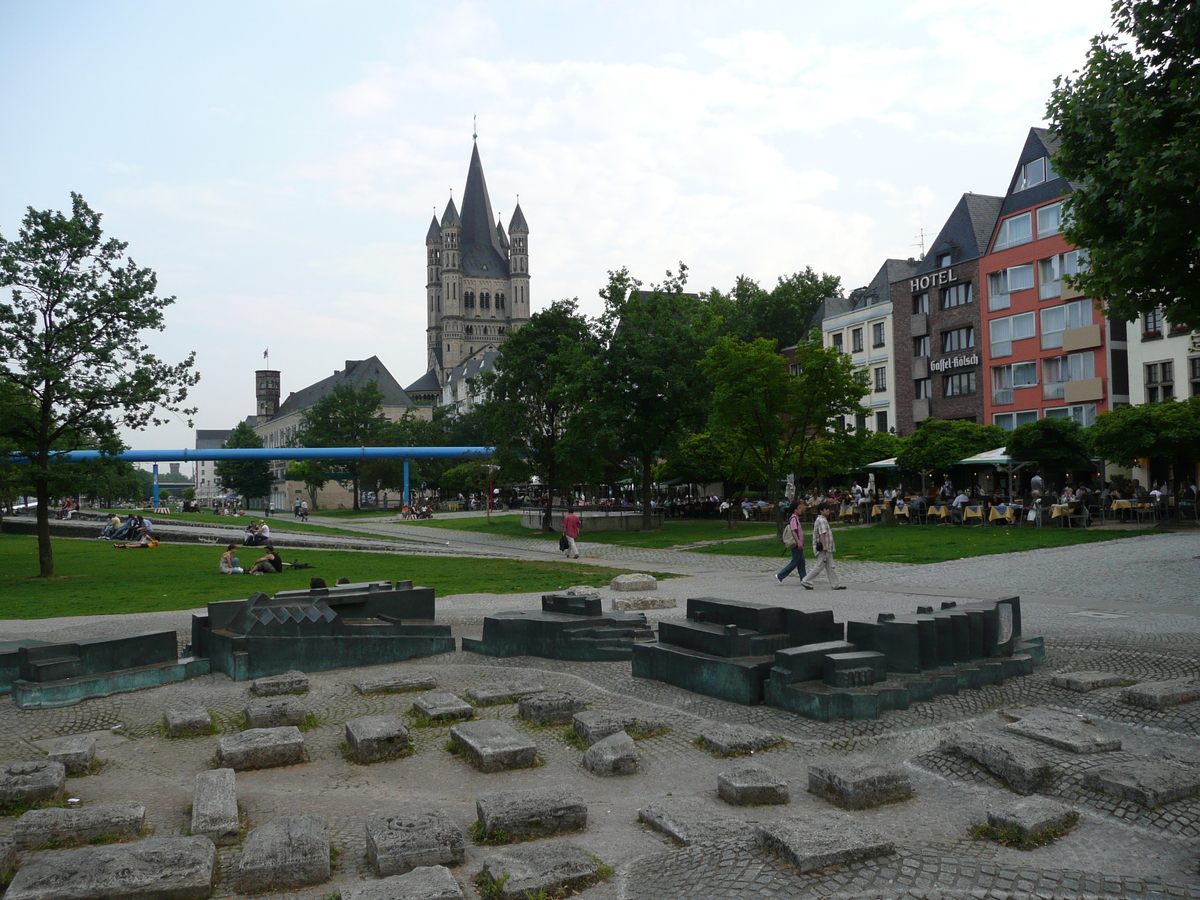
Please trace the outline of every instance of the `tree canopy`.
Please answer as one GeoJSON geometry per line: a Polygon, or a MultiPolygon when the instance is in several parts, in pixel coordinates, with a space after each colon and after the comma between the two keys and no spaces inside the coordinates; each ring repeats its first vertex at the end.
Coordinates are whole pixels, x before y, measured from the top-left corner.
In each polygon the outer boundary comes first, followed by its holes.
{"type": "MultiPolygon", "coordinates": [[[[369,381],[360,388],[346,382],[340,383],[303,413],[299,439],[303,447],[315,448],[379,446],[387,424],[383,411],[383,395],[374,381],[369,381]]],[[[361,480],[365,462],[360,460],[346,460],[328,468],[330,477],[353,491],[353,509],[360,509],[361,480]]]]}
{"type": "Polygon", "coordinates": [[[722,319],[721,332],[747,342],[762,339],[772,340],[777,348],[792,346],[806,338],[810,323],[822,299],[841,295],[840,277],[823,273],[819,275],[809,266],[802,271],[779,279],[774,288],[768,292],[746,276],[739,277],[729,294],[714,292],[709,297],[713,312],[722,319]]]}
{"type": "Polygon", "coordinates": [[[1092,466],[1084,428],[1072,419],[1047,417],[1017,427],[1008,437],[1005,447],[1009,456],[1038,463],[1046,470],[1059,473],[1092,466]]]}
{"type": "Polygon", "coordinates": [[[1176,472],[1187,472],[1200,458],[1200,397],[1191,397],[1184,401],[1166,401],[1162,403],[1120,407],[1100,414],[1087,434],[1092,453],[1125,466],[1136,465],[1139,460],[1156,457],[1168,460],[1177,466],[1176,472]]]}
{"type": "MultiPolygon", "coordinates": [[[[269,497],[274,480],[268,460],[245,459],[241,460],[221,460],[215,463],[214,474],[224,488],[248,499],[269,497]]],[[[244,421],[238,423],[221,447],[228,449],[256,449],[264,447],[263,439],[244,421]]]]}
{"type": "Polygon", "coordinates": [[[981,424],[962,420],[942,420],[930,419],[922,422],[913,434],[906,438],[897,458],[900,466],[906,469],[923,472],[943,472],[961,460],[982,452],[1004,446],[1009,435],[998,426],[981,424]]]}

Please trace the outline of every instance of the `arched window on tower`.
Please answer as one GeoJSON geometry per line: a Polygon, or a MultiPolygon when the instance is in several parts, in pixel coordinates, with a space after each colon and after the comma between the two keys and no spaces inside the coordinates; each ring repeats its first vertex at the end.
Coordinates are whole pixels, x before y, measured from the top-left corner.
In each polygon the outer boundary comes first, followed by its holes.
{"type": "Polygon", "coordinates": [[[464,308],[474,308],[475,304],[475,297],[473,291],[468,291],[464,293],[464,308]]]}
{"type": "Polygon", "coordinates": [[[495,306],[497,310],[501,310],[505,309],[505,296],[503,292],[497,292],[495,299],[495,306]]]}
{"type": "Polygon", "coordinates": [[[480,308],[485,309],[489,309],[491,304],[490,293],[488,292],[482,292],[480,296],[480,308]]]}

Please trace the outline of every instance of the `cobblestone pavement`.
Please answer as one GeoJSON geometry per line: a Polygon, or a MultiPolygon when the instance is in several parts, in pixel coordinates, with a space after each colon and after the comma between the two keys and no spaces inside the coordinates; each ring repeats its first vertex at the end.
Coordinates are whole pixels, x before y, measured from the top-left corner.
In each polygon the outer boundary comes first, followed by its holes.
{"type": "MultiPolygon", "coordinates": [[[[870,617],[956,597],[1021,594],[1024,632],[1046,637],[1047,661],[1035,674],[858,722],[816,723],[766,707],[742,707],[631,676],[629,663],[576,663],[530,658],[498,660],[459,652],[399,665],[313,674],[304,702],[317,721],[306,733],[308,763],[236,776],[248,828],[282,815],[317,812],[328,817],[339,856],[333,880],[325,885],[271,896],[317,900],[372,876],[365,860],[365,820],[371,815],[405,809],[443,809],[467,829],[475,819],[474,798],[498,790],[567,783],[584,795],[590,812],[587,831],[570,838],[617,870],[611,881],[585,891],[584,898],[674,898],[855,897],[886,898],[1129,897],[1200,898],[1200,797],[1181,800],[1151,810],[1083,788],[1083,774],[1109,759],[1160,759],[1165,752],[1195,751],[1200,737],[1200,702],[1152,712],[1124,703],[1119,686],[1081,695],[1052,685],[1050,675],[1060,671],[1103,670],[1133,681],[1200,675],[1197,534],[1154,534],[1118,542],[919,566],[841,565],[849,590],[833,594],[825,584],[812,593],[773,582],[769,560],[607,547],[635,567],[681,573],[659,584],[659,594],[678,600],[677,608],[652,611],[651,620],[683,616],[685,597],[707,595],[834,611],[839,619],[870,617]],[[533,728],[519,719],[512,704],[480,709],[478,715],[511,722],[538,743],[541,765],[529,770],[483,775],[444,750],[448,727],[413,728],[414,756],[371,766],[352,765],[341,756],[344,722],[361,715],[406,714],[415,695],[359,696],[353,682],[397,671],[432,673],[441,689],[460,693],[487,680],[534,676],[549,689],[577,693],[595,710],[641,711],[667,720],[669,732],[638,742],[642,768],[634,777],[598,778],[585,770],[563,727],[533,728]],[[853,750],[905,766],[916,794],[905,803],[849,814],[895,843],[895,855],[803,875],[744,838],[681,847],[638,823],[638,808],[667,798],[696,800],[708,811],[752,821],[822,812],[826,804],[805,791],[810,763],[853,750]],[[1123,739],[1122,751],[1089,757],[1040,746],[1059,773],[1044,793],[1075,806],[1080,824],[1053,844],[1025,853],[969,836],[991,806],[1017,798],[990,774],[937,750],[941,739],[955,725],[983,731],[1001,728],[1012,711],[1035,704],[1085,714],[1123,739]],[[791,803],[781,807],[734,808],[717,799],[716,775],[729,765],[692,744],[701,729],[712,721],[754,724],[784,737],[785,745],[755,757],[791,783],[791,803]]],[[[141,800],[157,834],[176,834],[185,829],[194,773],[212,765],[216,736],[167,740],[158,725],[166,708],[187,701],[209,707],[223,731],[235,730],[250,689],[219,675],[98,700],[58,710],[22,710],[0,697],[0,761],[35,758],[61,735],[98,733],[100,771],[68,781],[70,794],[86,802],[141,800]]],[[[57,639],[167,627],[188,631],[189,612],[0,623],[0,636],[57,639]]],[[[477,594],[438,598],[439,617],[461,635],[479,634],[483,616],[496,610],[534,607],[538,596],[477,594]]],[[[223,848],[216,897],[234,897],[230,881],[241,847],[223,848]]],[[[449,536],[458,552],[494,553],[496,541],[460,533],[449,536]]],[[[492,848],[469,845],[466,862],[455,871],[466,887],[492,848]]],[[[11,834],[16,820],[0,816],[0,837],[11,834]]],[[[538,547],[506,550],[546,555],[538,547]]]]}

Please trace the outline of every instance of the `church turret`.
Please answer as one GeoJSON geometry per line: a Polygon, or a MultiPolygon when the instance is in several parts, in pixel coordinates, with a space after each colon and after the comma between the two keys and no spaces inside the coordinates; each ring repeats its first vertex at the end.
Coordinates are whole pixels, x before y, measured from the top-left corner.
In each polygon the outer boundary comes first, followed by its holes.
{"type": "Polygon", "coordinates": [[[506,259],[510,248],[510,243],[504,228],[500,217],[498,215],[496,226],[496,232],[499,242],[501,248],[504,252],[506,259]]]}
{"type": "Polygon", "coordinates": [[[519,328],[528,321],[530,314],[529,295],[528,242],[529,228],[518,201],[508,227],[511,244],[509,255],[510,267],[513,289],[512,328],[519,328]]]}
{"type": "Polygon", "coordinates": [[[434,214],[426,237],[427,255],[427,353],[428,361],[430,369],[437,368],[442,338],[441,318],[442,314],[442,266],[443,238],[441,226],[434,214]]]}

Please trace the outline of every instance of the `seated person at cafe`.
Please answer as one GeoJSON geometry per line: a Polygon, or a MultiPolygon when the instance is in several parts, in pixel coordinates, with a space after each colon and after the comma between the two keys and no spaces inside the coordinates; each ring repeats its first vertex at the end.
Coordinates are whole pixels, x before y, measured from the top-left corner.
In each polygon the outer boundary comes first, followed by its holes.
{"type": "Polygon", "coordinates": [[[964,489],[960,490],[952,503],[952,517],[955,522],[963,522],[963,510],[970,502],[969,498],[964,489]]]}

